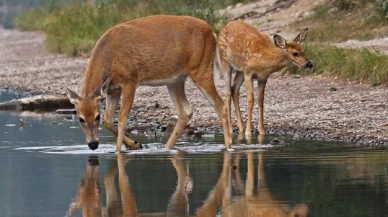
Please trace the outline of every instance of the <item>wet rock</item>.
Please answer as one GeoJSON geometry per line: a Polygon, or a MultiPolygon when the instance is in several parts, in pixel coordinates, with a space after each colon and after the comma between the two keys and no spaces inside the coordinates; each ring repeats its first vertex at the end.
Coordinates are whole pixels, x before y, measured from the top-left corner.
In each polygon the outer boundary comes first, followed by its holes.
{"type": "Polygon", "coordinates": [[[277,138],[275,138],[269,143],[272,145],[279,145],[283,143],[285,142],[283,142],[277,138]]]}

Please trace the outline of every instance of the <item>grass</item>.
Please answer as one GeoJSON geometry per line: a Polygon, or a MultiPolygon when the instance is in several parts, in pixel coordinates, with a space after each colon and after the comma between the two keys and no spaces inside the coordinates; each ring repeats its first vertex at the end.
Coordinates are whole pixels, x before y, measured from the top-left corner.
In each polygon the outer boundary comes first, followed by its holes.
{"type": "MultiPolygon", "coordinates": [[[[53,52],[65,53],[71,56],[89,56],[96,42],[103,33],[114,25],[133,19],[150,15],[158,14],[187,15],[196,17],[207,21],[213,28],[217,32],[227,23],[227,16],[216,12],[216,7],[222,7],[228,1],[184,0],[166,0],[162,1],[156,0],[145,0],[141,1],[135,0],[128,1],[122,0],[112,0],[108,2],[99,4],[95,7],[91,7],[80,4],[73,4],[72,6],[63,8],[53,7],[28,12],[18,17],[15,22],[17,27],[23,30],[36,31],[42,31],[46,33],[46,47],[53,52]]],[[[239,2],[234,0],[231,3],[239,2]]]]}
{"type": "Polygon", "coordinates": [[[292,25],[292,28],[300,29],[308,26],[310,29],[308,39],[311,42],[342,42],[350,39],[367,40],[380,37],[384,37],[388,34],[388,30],[387,26],[388,20],[381,8],[376,2],[376,0],[338,0],[333,3],[319,6],[314,9],[314,16],[299,21],[292,25]]]}
{"type": "Polygon", "coordinates": [[[308,71],[293,67],[288,70],[292,73],[306,73],[321,74],[346,79],[352,81],[358,81],[370,83],[374,86],[382,84],[388,84],[388,56],[381,55],[364,49],[349,49],[339,48],[329,44],[346,41],[351,39],[362,40],[367,40],[384,37],[388,34],[388,19],[386,15],[386,10],[383,10],[381,2],[386,0],[337,0],[325,5],[318,6],[314,11],[314,15],[296,22],[290,27],[298,30],[309,26],[309,32],[307,37],[308,45],[306,45],[306,55],[314,64],[314,70],[308,71]]]}
{"type": "Polygon", "coordinates": [[[371,52],[366,49],[346,49],[328,45],[324,46],[317,44],[311,45],[306,45],[306,49],[305,49],[307,58],[313,62],[314,66],[313,71],[307,71],[296,67],[292,67],[288,70],[292,73],[305,73],[322,74],[337,77],[354,81],[359,81],[371,83],[374,86],[388,83],[388,74],[386,69],[388,68],[388,56],[381,55],[371,52]]]}

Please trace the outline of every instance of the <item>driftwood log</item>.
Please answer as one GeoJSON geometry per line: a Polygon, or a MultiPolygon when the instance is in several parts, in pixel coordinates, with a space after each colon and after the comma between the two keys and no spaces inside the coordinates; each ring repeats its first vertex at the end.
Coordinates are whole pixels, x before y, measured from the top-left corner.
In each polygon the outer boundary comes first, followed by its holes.
{"type": "Polygon", "coordinates": [[[59,96],[53,95],[38,95],[36,96],[30,97],[14,100],[8,102],[0,103],[0,110],[5,110],[28,111],[33,111],[42,112],[46,111],[47,112],[54,111],[58,109],[67,109],[74,108],[74,105],[71,104],[68,98],[68,97],[60,95],[59,96]]]}

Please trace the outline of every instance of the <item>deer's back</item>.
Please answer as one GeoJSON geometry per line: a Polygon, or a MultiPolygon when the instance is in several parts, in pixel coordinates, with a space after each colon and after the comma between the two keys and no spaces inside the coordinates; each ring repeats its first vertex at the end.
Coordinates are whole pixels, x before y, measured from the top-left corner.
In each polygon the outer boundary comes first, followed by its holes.
{"type": "Polygon", "coordinates": [[[274,47],[273,46],[269,38],[266,34],[260,32],[255,28],[250,25],[243,22],[237,21],[228,23],[220,33],[219,40],[219,45],[221,57],[222,58],[237,68],[244,70],[245,67],[247,67],[248,62],[254,54],[259,55],[264,51],[266,52],[274,47]]]}
{"type": "Polygon", "coordinates": [[[151,16],[133,20],[116,26],[107,31],[101,38],[97,44],[91,58],[91,63],[95,62],[95,65],[101,65],[107,71],[112,71],[112,77],[123,76],[127,76],[138,77],[140,82],[150,80],[164,79],[196,67],[200,64],[203,58],[207,55],[214,55],[216,44],[212,29],[206,22],[192,17],[180,16],[159,15],[157,16],[151,16]]]}

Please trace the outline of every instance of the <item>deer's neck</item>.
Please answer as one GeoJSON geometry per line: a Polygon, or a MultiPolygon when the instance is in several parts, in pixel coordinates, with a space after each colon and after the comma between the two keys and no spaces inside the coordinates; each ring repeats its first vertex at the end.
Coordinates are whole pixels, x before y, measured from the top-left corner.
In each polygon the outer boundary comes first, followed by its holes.
{"type": "Polygon", "coordinates": [[[81,91],[81,97],[84,98],[92,97],[95,93],[96,91],[100,89],[103,83],[108,77],[108,76],[105,72],[104,68],[100,62],[91,57],[86,71],[83,79],[81,91]]]}
{"type": "Polygon", "coordinates": [[[287,64],[288,60],[288,59],[284,50],[283,50],[279,48],[275,47],[269,50],[268,50],[266,55],[263,55],[263,58],[268,65],[266,66],[271,69],[273,69],[270,71],[277,71],[283,68],[287,64]]]}

